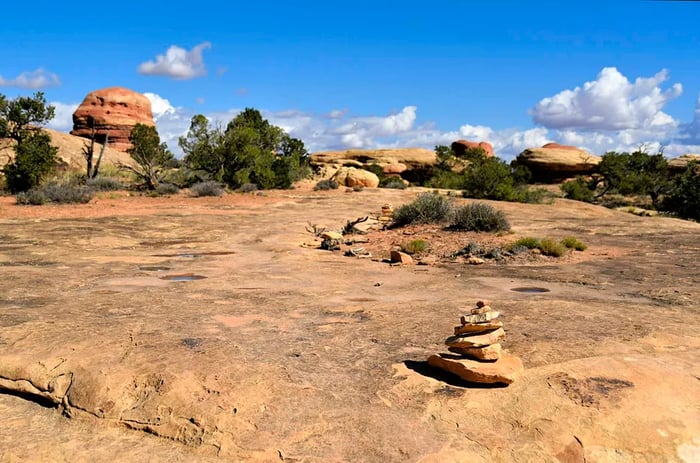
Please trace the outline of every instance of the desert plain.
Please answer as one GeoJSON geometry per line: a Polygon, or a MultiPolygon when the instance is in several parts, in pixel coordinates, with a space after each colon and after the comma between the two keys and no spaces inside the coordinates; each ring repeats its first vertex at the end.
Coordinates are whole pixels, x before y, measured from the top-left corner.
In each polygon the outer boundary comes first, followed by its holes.
{"type": "MultiPolygon", "coordinates": [[[[698,462],[700,454],[700,224],[666,217],[643,217],[559,198],[551,204],[489,203],[504,211],[512,227],[512,237],[578,237],[589,248],[561,259],[467,265],[462,258],[437,258],[428,265],[395,266],[379,261],[395,242],[378,231],[367,235],[375,260],[318,249],[308,224],[337,229],[351,219],[378,213],[384,203],[398,205],[412,201],[418,190],[315,191],[302,189],[196,199],[181,195],[165,198],[103,194],[85,206],[15,206],[13,198],[0,197],[0,462],[184,461],[342,462],[698,462]],[[525,369],[508,388],[471,385],[428,367],[426,358],[439,351],[466,308],[485,298],[501,313],[507,331],[503,348],[522,359],[525,369]],[[546,292],[517,292],[514,288],[543,288],[546,292]]],[[[455,251],[467,244],[448,231],[434,230],[425,238],[439,248],[440,234],[455,251]]]]}

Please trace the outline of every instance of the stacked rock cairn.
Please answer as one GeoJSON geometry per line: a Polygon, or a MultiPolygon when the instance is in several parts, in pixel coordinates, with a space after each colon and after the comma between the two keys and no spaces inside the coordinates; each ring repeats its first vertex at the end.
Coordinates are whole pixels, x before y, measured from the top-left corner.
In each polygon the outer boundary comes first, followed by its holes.
{"type": "Polygon", "coordinates": [[[511,384],[523,369],[522,361],[518,358],[502,351],[500,342],[505,336],[502,321],[498,320],[500,313],[492,308],[487,300],[479,300],[474,308],[470,309],[468,314],[461,317],[461,325],[454,328],[454,335],[446,338],[445,343],[451,353],[447,353],[429,356],[428,364],[456,375],[466,381],[474,383],[503,384],[511,384]]]}

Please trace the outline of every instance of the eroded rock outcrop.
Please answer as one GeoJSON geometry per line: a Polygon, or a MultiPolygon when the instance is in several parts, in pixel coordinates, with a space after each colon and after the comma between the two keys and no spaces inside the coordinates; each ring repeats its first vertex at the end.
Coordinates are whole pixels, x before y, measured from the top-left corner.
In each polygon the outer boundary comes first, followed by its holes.
{"type": "Polygon", "coordinates": [[[94,91],[88,94],[73,115],[73,129],[70,134],[81,137],[90,138],[93,124],[98,141],[104,141],[105,137],[109,137],[108,146],[124,153],[131,145],[129,141],[129,135],[133,127],[138,123],[153,126],[154,122],[150,100],[144,95],[122,87],[112,87],[94,91]]]}
{"type": "Polygon", "coordinates": [[[493,157],[494,153],[493,148],[491,144],[487,142],[473,142],[465,140],[457,140],[451,144],[451,148],[454,153],[459,157],[463,156],[467,149],[478,148],[482,149],[486,154],[487,157],[493,157]]]}
{"type": "Polygon", "coordinates": [[[364,168],[374,165],[381,167],[384,174],[388,176],[395,176],[410,180],[420,177],[422,172],[426,171],[437,162],[437,156],[434,151],[422,148],[398,148],[394,149],[362,150],[356,149],[336,151],[317,152],[311,155],[310,159],[311,165],[321,171],[322,175],[327,178],[331,176],[342,167],[364,168]]]}
{"type": "Polygon", "coordinates": [[[340,185],[350,187],[360,186],[361,187],[376,188],[379,184],[379,178],[373,173],[367,170],[351,167],[342,167],[332,176],[332,180],[336,181],[340,185]]]}
{"type": "Polygon", "coordinates": [[[669,170],[673,173],[679,173],[683,172],[686,168],[689,162],[694,161],[700,162],[700,154],[686,154],[669,160],[668,165],[669,170]]]}
{"type": "Polygon", "coordinates": [[[602,158],[591,154],[586,151],[573,146],[562,145],[555,143],[548,143],[539,148],[529,148],[520,153],[516,159],[517,163],[525,166],[532,172],[534,181],[553,183],[580,175],[592,174],[602,158]]]}

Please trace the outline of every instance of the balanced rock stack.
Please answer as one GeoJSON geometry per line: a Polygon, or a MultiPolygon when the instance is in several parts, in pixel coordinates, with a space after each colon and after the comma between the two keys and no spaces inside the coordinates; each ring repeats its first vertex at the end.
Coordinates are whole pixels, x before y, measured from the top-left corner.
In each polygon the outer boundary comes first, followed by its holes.
{"type": "Polygon", "coordinates": [[[511,384],[519,372],[523,371],[523,365],[519,358],[502,351],[500,341],[504,338],[505,334],[502,321],[498,320],[500,314],[489,306],[488,301],[482,300],[477,302],[477,308],[470,309],[470,313],[461,317],[461,326],[455,327],[455,335],[447,338],[445,342],[451,354],[444,354],[432,355],[428,360],[429,365],[454,374],[466,381],[476,383],[494,383],[511,384]]]}

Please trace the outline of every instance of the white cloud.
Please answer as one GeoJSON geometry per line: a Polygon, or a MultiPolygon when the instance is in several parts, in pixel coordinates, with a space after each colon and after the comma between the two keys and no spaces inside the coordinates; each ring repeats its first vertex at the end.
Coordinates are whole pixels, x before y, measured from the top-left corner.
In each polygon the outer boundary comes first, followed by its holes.
{"type": "Polygon", "coordinates": [[[80,103],[71,103],[67,104],[59,102],[52,102],[49,104],[55,107],[55,116],[47,125],[48,128],[60,131],[70,131],[73,127],[73,122],[72,115],[78,107],[80,103]]]}
{"type": "Polygon", "coordinates": [[[206,74],[206,68],[203,59],[203,51],[211,47],[210,42],[203,42],[189,50],[173,45],[168,48],[165,54],[157,55],[155,61],[148,61],[139,65],[138,72],[144,75],[156,75],[165,76],[180,80],[187,80],[202,76],[206,74]]]}
{"type": "Polygon", "coordinates": [[[676,127],[678,122],[661,110],[669,101],[682,94],[682,84],[676,83],[666,90],[662,90],[660,85],[668,79],[668,71],[664,69],[653,76],[648,78],[639,77],[632,83],[614,67],[608,67],[601,70],[596,79],[572,90],[564,90],[553,96],[542,99],[530,112],[535,122],[551,129],[606,130],[620,130],[676,127]]]}
{"type": "Polygon", "coordinates": [[[60,85],[60,78],[54,73],[49,72],[42,68],[39,68],[33,71],[27,71],[23,72],[14,79],[5,79],[0,74],[0,87],[4,86],[31,89],[39,89],[48,87],[52,87],[60,85]]]}
{"type": "Polygon", "coordinates": [[[693,120],[690,122],[681,126],[680,134],[679,139],[691,144],[700,145],[700,95],[699,95],[696,103],[693,120]]]}

